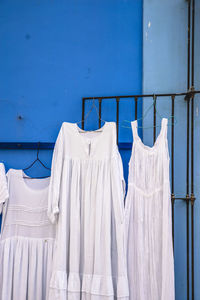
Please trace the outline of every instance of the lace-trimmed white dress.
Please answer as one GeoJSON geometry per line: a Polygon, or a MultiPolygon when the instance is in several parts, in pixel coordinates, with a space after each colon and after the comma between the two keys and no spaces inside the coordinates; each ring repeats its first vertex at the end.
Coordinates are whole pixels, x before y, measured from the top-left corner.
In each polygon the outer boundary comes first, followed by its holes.
{"type": "Polygon", "coordinates": [[[48,190],[49,178],[41,179],[26,179],[22,170],[18,170],[10,169],[7,174],[9,196],[3,205],[3,215],[0,242],[0,300],[43,300],[47,299],[48,295],[53,255],[54,246],[55,228],[49,220],[47,216],[48,190]]]}
{"type": "Polygon", "coordinates": [[[49,194],[48,213],[50,220],[57,223],[56,248],[54,255],[53,272],[50,284],[50,300],[97,300],[128,299],[129,294],[128,286],[125,243],[124,182],[122,164],[116,142],[116,125],[112,122],[106,122],[100,130],[90,132],[81,130],[75,123],[64,122],[59,133],[54,150],[52,165],[52,171],[49,194]]]}
{"type": "Polygon", "coordinates": [[[137,132],[137,121],[132,122],[133,140],[133,144],[132,153],[129,165],[129,169],[128,192],[126,200],[127,237],[128,241],[128,253],[127,257],[128,263],[128,272],[130,292],[130,300],[174,300],[174,268],[172,238],[171,213],[171,200],[169,174],[169,160],[167,136],[167,119],[163,118],[161,130],[159,135],[153,147],[149,147],[143,144],[137,132]]]}
{"type": "Polygon", "coordinates": [[[8,191],[6,175],[5,168],[3,163],[0,163],[0,215],[2,212],[3,206],[5,202],[8,198],[8,191]]]}

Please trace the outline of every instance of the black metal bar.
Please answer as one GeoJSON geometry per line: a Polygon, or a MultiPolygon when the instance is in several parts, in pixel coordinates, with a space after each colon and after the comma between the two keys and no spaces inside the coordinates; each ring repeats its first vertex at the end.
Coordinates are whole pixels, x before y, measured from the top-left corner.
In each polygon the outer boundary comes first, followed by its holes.
{"type": "Polygon", "coordinates": [[[102,105],[102,99],[100,98],[98,99],[99,103],[99,129],[101,126],[101,117],[102,113],[101,115],[102,109],[101,111],[102,105]]]}
{"type": "Polygon", "coordinates": [[[191,248],[192,255],[191,253],[191,257],[192,263],[191,261],[192,267],[192,300],[194,300],[194,204],[195,198],[193,194],[191,196],[191,240],[192,238],[191,244],[192,250],[191,248]]]}
{"type": "Polygon", "coordinates": [[[190,248],[189,241],[190,243],[189,237],[190,239],[189,230],[189,205],[190,201],[189,192],[189,145],[190,141],[189,137],[190,121],[190,98],[187,98],[187,151],[186,174],[186,200],[187,198],[186,207],[186,225],[187,247],[186,245],[187,249],[187,300],[191,299],[190,298],[190,254],[189,252],[190,248]]]}
{"type": "Polygon", "coordinates": [[[119,140],[119,103],[120,99],[118,96],[116,99],[116,107],[117,105],[116,110],[116,117],[117,131],[117,144],[119,140]]]}
{"type": "Polygon", "coordinates": [[[135,99],[135,120],[137,120],[137,107],[138,101],[138,97],[133,98],[135,99]]]}
{"type": "Polygon", "coordinates": [[[191,60],[190,53],[191,46],[190,43],[190,31],[191,15],[191,0],[188,0],[188,35],[187,39],[188,37],[188,42],[187,57],[187,88],[189,91],[190,87],[190,58],[191,60]]]}
{"type": "Polygon", "coordinates": [[[84,125],[85,111],[85,100],[86,99],[82,98],[82,120],[81,125],[82,123],[82,129],[84,129],[84,125]]]}
{"type": "MultiPolygon", "coordinates": [[[[191,253],[192,275],[192,300],[194,300],[194,203],[195,199],[194,192],[194,97],[194,93],[191,98],[191,253]]],[[[191,69],[191,89],[193,92],[194,88],[194,49],[195,29],[195,0],[192,0],[192,48],[191,69]]]]}
{"type": "Polygon", "coordinates": [[[141,94],[129,95],[109,96],[105,96],[87,97],[82,98],[85,100],[90,100],[97,99],[101,98],[102,100],[105,99],[110,100],[118,98],[121,100],[128,98],[136,98],[134,97],[141,98],[153,98],[154,96],[159,97],[169,97],[173,95],[176,96],[183,96],[195,94],[199,94],[200,92],[200,90],[196,90],[198,91],[190,91],[178,93],[173,93],[151,94],[141,94]]]}
{"type": "MultiPolygon", "coordinates": [[[[0,142],[0,150],[37,150],[38,148],[38,142],[0,142]]],[[[40,142],[40,149],[43,150],[50,150],[54,149],[55,143],[53,142],[40,142]]],[[[132,143],[126,142],[121,142],[123,143],[118,143],[119,149],[124,149],[131,150],[132,148],[132,143]]]]}
{"type": "Polygon", "coordinates": [[[176,197],[173,199],[178,200],[182,200],[186,201],[190,200],[190,199],[189,195],[188,197],[176,197]]]}
{"type": "Polygon", "coordinates": [[[173,244],[173,248],[174,246],[174,202],[175,198],[174,191],[174,102],[175,98],[174,94],[171,98],[171,112],[172,118],[171,135],[171,194],[172,212],[172,230],[173,244]]]}
{"type": "MultiPolygon", "coordinates": [[[[8,150],[27,149],[33,150],[36,149],[37,151],[38,147],[38,142],[0,142],[0,149],[3,150],[8,150]]],[[[50,149],[50,150],[54,148],[55,143],[45,142],[40,142],[40,150],[45,149],[50,149]]]]}
{"type": "Polygon", "coordinates": [[[191,83],[193,89],[194,86],[194,47],[195,31],[195,0],[192,0],[192,46],[191,51],[192,49],[191,65],[191,83]]]}
{"type": "Polygon", "coordinates": [[[194,300],[194,203],[195,199],[194,192],[194,94],[191,99],[191,262],[192,268],[191,272],[192,290],[192,300],[194,300]]]}
{"type": "Polygon", "coordinates": [[[153,134],[154,144],[156,140],[156,103],[157,97],[154,95],[153,99],[154,103],[153,118],[153,134]]]}

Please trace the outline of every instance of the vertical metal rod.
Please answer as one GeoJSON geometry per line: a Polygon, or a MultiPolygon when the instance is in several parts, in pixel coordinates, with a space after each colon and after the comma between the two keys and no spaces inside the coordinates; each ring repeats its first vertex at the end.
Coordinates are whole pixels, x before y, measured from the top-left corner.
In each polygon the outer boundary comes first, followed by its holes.
{"type": "Polygon", "coordinates": [[[84,125],[85,111],[85,100],[86,99],[82,98],[82,120],[81,125],[82,129],[84,129],[84,125]]]}
{"type": "Polygon", "coordinates": [[[194,86],[194,46],[195,30],[195,0],[192,0],[192,56],[191,71],[191,83],[193,89],[194,86]]]}
{"type": "Polygon", "coordinates": [[[192,300],[194,300],[194,202],[195,198],[194,193],[194,95],[192,95],[191,102],[191,258],[192,270],[191,274],[192,278],[191,277],[192,283],[192,300]]]}
{"type": "Polygon", "coordinates": [[[156,140],[156,103],[157,97],[155,96],[153,96],[154,105],[153,120],[154,135],[154,144],[156,140]]]}
{"type": "MultiPolygon", "coordinates": [[[[195,199],[194,192],[194,93],[191,98],[191,263],[192,267],[191,274],[192,285],[191,283],[192,289],[192,300],[194,300],[194,203],[195,199]]],[[[195,0],[192,0],[192,42],[191,49],[192,53],[191,58],[191,87],[190,89],[194,90],[194,48],[195,28],[195,0]]]]}
{"type": "Polygon", "coordinates": [[[100,98],[98,99],[99,103],[99,129],[101,126],[101,112],[102,102],[102,98],[100,98]]]}
{"type": "Polygon", "coordinates": [[[186,174],[186,215],[186,219],[187,245],[187,300],[191,299],[190,298],[190,266],[189,243],[189,237],[190,239],[189,230],[189,204],[190,200],[189,193],[189,145],[190,139],[189,141],[190,115],[190,98],[187,98],[187,155],[186,174]]]}
{"type": "Polygon", "coordinates": [[[138,98],[137,97],[133,98],[135,99],[135,120],[137,120],[137,110],[138,98]]]}
{"type": "Polygon", "coordinates": [[[173,245],[173,249],[174,247],[174,203],[175,199],[174,188],[174,105],[175,95],[171,96],[171,112],[172,118],[171,135],[171,194],[172,212],[172,229],[173,245]]]}
{"type": "Polygon", "coordinates": [[[189,91],[190,87],[190,47],[191,49],[190,40],[190,31],[191,15],[191,0],[188,0],[188,46],[187,61],[188,59],[187,66],[187,88],[189,91]]]}
{"type": "Polygon", "coordinates": [[[116,111],[116,115],[117,129],[117,142],[118,144],[119,136],[119,104],[120,98],[116,98],[116,106],[117,104],[116,111]]]}

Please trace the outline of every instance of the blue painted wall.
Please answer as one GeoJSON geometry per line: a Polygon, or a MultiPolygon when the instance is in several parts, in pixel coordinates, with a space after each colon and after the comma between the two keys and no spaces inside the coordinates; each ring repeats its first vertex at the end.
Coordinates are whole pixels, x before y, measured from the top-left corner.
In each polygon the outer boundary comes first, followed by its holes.
{"type": "MultiPolygon", "coordinates": [[[[187,5],[188,1],[178,0],[167,0],[163,1],[155,0],[144,0],[143,37],[143,93],[170,92],[181,92],[187,90],[187,5]]],[[[186,205],[184,201],[177,201],[175,204],[175,264],[176,289],[176,300],[187,300],[186,286],[187,280],[186,276],[187,272],[186,267],[186,205]]],[[[176,99],[175,108],[176,121],[175,130],[175,195],[183,197],[186,195],[186,103],[183,97],[176,99]]],[[[200,256],[199,252],[200,242],[200,188],[199,184],[200,180],[200,157],[199,153],[200,145],[200,128],[199,103],[200,97],[198,96],[195,101],[195,194],[197,198],[195,205],[195,299],[200,299],[200,288],[199,284],[200,278],[200,256]]],[[[200,2],[196,0],[195,65],[195,72],[196,80],[195,85],[196,89],[200,89],[200,62],[199,58],[200,48],[200,38],[199,34],[200,18],[200,2]]],[[[170,118],[171,112],[171,104],[170,99],[161,98],[158,102],[157,109],[161,116],[170,118]]],[[[144,142],[149,145],[152,145],[152,129],[146,129],[144,132],[144,142]]],[[[144,127],[152,126],[152,110],[144,120],[144,127]]],[[[149,98],[142,104],[144,112],[152,102],[149,98]]],[[[157,113],[157,125],[159,126],[161,119],[157,113]]],[[[170,131],[168,135],[169,141],[169,148],[171,144],[170,131]]],[[[157,131],[161,129],[158,126],[157,131]]],[[[169,132],[171,128],[169,125],[169,132]]]]}
{"type": "MultiPolygon", "coordinates": [[[[141,92],[142,84],[142,0],[112,0],[108,1],[86,0],[78,1],[70,0],[66,1],[40,0],[18,1],[9,0],[0,2],[0,38],[1,42],[0,53],[0,141],[55,141],[57,135],[62,122],[67,121],[76,122],[81,119],[81,97],[85,96],[106,95],[116,95],[136,93],[141,92]]],[[[6,167],[22,168],[28,165],[35,157],[34,151],[0,151],[0,161],[5,162],[6,167]]],[[[115,120],[115,103],[103,103],[103,119],[110,120],[115,120]]],[[[86,123],[86,128],[97,128],[97,117],[93,111],[86,123]]],[[[46,164],[50,166],[51,156],[51,151],[41,151],[41,157],[46,164]]],[[[131,131],[120,128],[120,140],[126,140],[131,139],[131,131]]],[[[32,168],[30,175],[46,174],[44,169],[32,168]]],[[[123,114],[131,104],[120,104],[120,116],[123,120],[123,114]]],[[[127,116],[131,119],[134,114],[127,116]]]]}

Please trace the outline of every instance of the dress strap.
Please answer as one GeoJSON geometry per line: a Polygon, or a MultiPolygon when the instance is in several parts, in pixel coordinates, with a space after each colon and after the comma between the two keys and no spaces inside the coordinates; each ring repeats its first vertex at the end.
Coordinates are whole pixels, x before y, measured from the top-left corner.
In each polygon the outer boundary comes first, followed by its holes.
{"type": "Polygon", "coordinates": [[[132,130],[133,138],[135,140],[139,138],[138,134],[138,130],[137,125],[138,124],[137,120],[133,121],[131,123],[132,130]]]}
{"type": "Polygon", "coordinates": [[[167,118],[163,118],[162,120],[161,127],[161,135],[164,136],[162,137],[166,139],[167,138],[167,134],[168,120],[167,118]]]}

